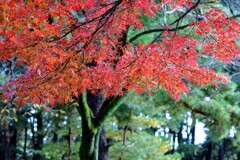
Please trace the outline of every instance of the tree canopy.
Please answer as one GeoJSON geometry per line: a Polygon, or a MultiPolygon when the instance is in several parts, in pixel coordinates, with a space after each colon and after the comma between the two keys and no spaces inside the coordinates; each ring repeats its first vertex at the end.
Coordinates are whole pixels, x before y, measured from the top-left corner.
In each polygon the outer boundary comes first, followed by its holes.
{"type": "Polygon", "coordinates": [[[83,93],[85,89],[89,90],[93,93],[100,92],[108,97],[123,94],[132,89],[139,93],[146,91],[151,93],[160,87],[166,89],[172,97],[179,99],[180,94],[191,91],[184,81],[185,79],[196,84],[215,84],[214,80],[220,80],[226,82],[228,78],[224,75],[216,73],[212,70],[203,67],[198,64],[197,59],[204,54],[209,54],[222,61],[228,62],[240,52],[235,42],[239,34],[239,23],[232,18],[226,16],[220,9],[212,7],[202,15],[196,12],[195,17],[188,21],[185,25],[181,26],[181,21],[200,4],[200,0],[193,2],[189,0],[171,1],[166,0],[159,2],[152,0],[133,0],[99,1],[95,0],[78,2],[74,0],[64,1],[25,1],[3,0],[0,5],[1,13],[0,41],[1,59],[6,60],[13,57],[18,58],[17,66],[23,64],[29,67],[22,76],[12,78],[4,87],[5,97],[9,100],[16,94],[18,104],[23,104],[29,101],[40,104],[47,103],[54,105],[67,102],[74,96],[83,93]],[[147,30],[129,37],[128,31],[138,29],[145,29],[139,16],[150,16],[154,18],[163,5],[168,5],[174,10],[179,6],[187,8],[186,12],[173,20],[158,28],[147,30]],[[140,43],[132,45],[135,40],[144,35],[154,32],[158,33],[151,43],[147,44],[140,43]],[[189,29],[188,33],[181,33],[177,31],[185,28],[189,29]],[[198,52],[200,46],[202,52],[198,52]]]}
{"type": "MultiPolygon", "coordinates": [[[[213,64],[222,64],[226,62],[233,65],[223,68],[233,77],[238,76],[239,58],[239,50],[240,24],[235,18],[239,17],[233,4],[234,0],[225,2],[220,8],[214,1],[190,0],[86,0],[79,1],[72,0],[1,0],[0,5],[0,34],[1,96],[4,100],[0,102],[3,129],[5,141],[0,137],[0,145],[5,144],[4,155],[0,157],[10,157],[10,149],[17,146],[17,135],[22,135],[14,124],[24,127],[21,151],[24,158],[27,159],[29,136],[33,150],[32,159],[39,159],[44,157],[71,158],[73,151],[71,147],[75,129],[78,136],[74,137],[76,143],[80,142],[79,157],[83,160],[107,160],[108,149],[111,145],[105,137],[106,131],[104,125],[116,109],[110,128],[114,128],[117,133],[123,132],[123,144],[128,145],[127,141],[134,144],[137,139],[147,139],[136,145],[139,149],[146,145],[149,140],[159,142],[149,148],[153,154],[145,153],[138,158],[155,158],[159,156],[163,159],[174,158],[178,159],[184,156],[179,154],[165,155],[167,151],[174,154],[176,136],[179,144],[178,151],[187,150],[192,147],[186,155],[191,157],[196,148],[194,142],[196,121],[203,121],[209,130],[208,136],[209,140],[208,151],[212,152],[212,140],[227,137],[232,128],[239,133],[239,102],[236,86],[232,85],[222,86],[222,82],[226,84],[231,79],[225,74],[219,73],[217,68],[212,68],[213,64]],[[51,143],[45,143],[44,137],[52,137],[53,144],[58,143],[68,147],[64,154],[40,152],[51,146],[51,143]],[[167,136],[172,137],[173,149],[170,151],[169,141],[165,140],[167,136]],[[153,107],[141,109],[142,104],[151,103],[153,107]],[[62,117],[62,125],[55,121],[54,117],[62,117]],[[165,138],[154,136],[159,133],[162,128],[165,138]],[[120,106],[127,92],[130,98],[120,106]],[[55,131],[64,125],[68,128],[63,128],[64,133],[55,131]],[[43,108],[47,111],[53,111],[53,116],[43,112],[43,108]],[[76,118],[74,107],[82,118],[76,118]],[[190,116],[192,120],[192,125],[187,124],[190,116]],[[132,91],[142,95],[132,96],[132,91]],[[224,6],[228,6],[230,11],[226,12],[224,6]],[[132,131],[132,136],[127,136],[128,131],[132,131]],[[183,138],[183,133],[187,133],[187,138],[183,138]],[[65,137],[66,141],[62,141],[59,137],[65,137]],[[52,130],[45,127],[54,126],[52,130]],[[157,93],[151,97],[146,92],[150,94],[157,93]],[[135,105],[138,111],[134,113],[135,105]],[[18,124],[18,119],[24,122],[18,124]],[[219,126],[224,130],[218,131],[219,126]],[[207,88],[208,83],[213,86],[207,88]],[[137,127],[132,124],[138,122],[137,127]],[[48,119],[53,119],[49,124],[48,119]],[[31,134],[28,133],[31,126],[31,134]],[[15,107],[24,106],[20,109],[15,107]],[[48,131],[53,133],[47,135],[48,131]],[[218,92],[214,91],[219,88],[218,92]]],[[[223,139],[219,149],[219,156],[224,158],[223,145],[229,141],[223,139]]],[[[133,149],[125,150],[126,156],[115,155],[129,158],[137,151],[133,149]]],[[[117,151],[122,147],[117,145],[111,149],[117,151]]],[[[235,142],[239,144],[239,137],[235,136],[235,142]]],[[[17,152],[13,152],[13,157],[17,157],[17,152]]],[[[206,159],[211,158],[211,152],[206,159]]]]}

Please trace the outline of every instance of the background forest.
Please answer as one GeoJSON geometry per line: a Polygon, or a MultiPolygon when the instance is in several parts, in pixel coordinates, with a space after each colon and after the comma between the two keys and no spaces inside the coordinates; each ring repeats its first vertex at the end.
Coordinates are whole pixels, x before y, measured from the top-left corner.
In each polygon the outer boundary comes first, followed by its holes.
{"type": "MultiPolygon", "coordinates": [[[[192,90],[189,94],[185,94],[181,96],[180,100],[175,100],[164,90],[160,90],[151,94],[145,93],[139,95],[134,92],[129,92],[121,105],[106,122],[103,130],[106,134],[108,145],[108,154],[109,160],[220,160],[240,160],[240,63],[240,57],[236,58],[229,63],[224,63],[217,60],[208,55],[206,55],[197,60],[200,65],[213,69],[217,72],[227,74],[231,77],[231,81],[226,84],[218,83],[219,87],[208,85],[199,85],[195,86],[186,81],[192,90]],[[204,140],[199,143],[199,138],[204,140]],[[201,134],[204,128],[205,134],[201,134]]],[[[13,102],[6,103],[3,99],[0,102],[0,160],[12,160],[16,159],[21,160],[45,160],[49,159],[56,160],[73,160],[78,159],[78,155],[82,132],[81,119],[77,110],[75,102],[71,100],[68,104],[51,107],[44,105],[40,105],[28,103],[20,107],[13,102]]],[[[239,0],[222,0],[220,1],[203,1],[199,7],[199,11],[204,11],[207,7],[214,6],[219,8],[240,22],[240,4],[239,0]]],[[[8,61],[0,61],[0,81],[1,85],[5,84],[11,77],[20,75],[26,70],[26,66],[22,65],[19,67],[17,58],[13,58],[8,61]]],[[[156,28],[160,23],[170,23],[177,15],[182,14],[181,10],[172,11],[175,13],[167,14],[163,10],[157,14],[155,18],[144,16],[140,17],[146,29],[156,28]]],[[[134,42],[135,44],[152,42],[156,34],[152,33],[141,37],[134,42]]],[[[142,31],[132,28],[128,34],[129,39],[142,31]]],[[[182,20],[181,24],[187,24],[192,15],[182,20]]],[[[177,31],[183,33],[188,33],[187,28],[177,31]]],[[[79,13],[73,12],[77,17],[79,13]]],[[[165,11],[170,10],[166,6],[165,11]]]]}

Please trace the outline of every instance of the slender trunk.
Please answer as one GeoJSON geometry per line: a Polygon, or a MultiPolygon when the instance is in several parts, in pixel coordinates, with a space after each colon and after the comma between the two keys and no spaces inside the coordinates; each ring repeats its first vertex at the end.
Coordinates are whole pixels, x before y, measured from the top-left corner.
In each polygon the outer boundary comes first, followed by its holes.
{"type": "MultiPolygon", "coordinates": [[[[0,126],[0,145],[4,144],[4,132],[2,126],[0,126]]],[[[0,158],[1,160],[4,159],[4,147],[0,147],[0,158]]]]}
{"type": "Polygon", "coordinates": [[[99,140],[99,153],[98,160],[107,160],[108,148],[109,147],[108,142],[106,138],[106,131],[105,127],[102,127],[101,129],[99,140]]]}
{"type": "Polygon", "coordinates": [[[35,130],[34,129],[35,119],[33,116],[32,120],[33,119],[30,125],[32,135],[31,139],[32,137],[31,141],[32,139],[32,143],[34,147],[36,143],[35,140],[35,130]]]}
{"type": "Polygon", "coordinates": [[[166,128],[163,129],[164,137],[166,137],[166,132],[167,134],[166,129],[166,128]]]}
{"type": "Polygon", "coordinates": [[[53,132],[53,136],[52,140],[53,142],[57,142],[58,140],[58,134],[55,132],[53,132]]]}
{"type": "Polygon", "coordinates": [[[71,151],[72,153],[71,148],[71,144],[72,132],[71,127],[69,127],[68,138],[68,160],[71,160],[71,151]]]}
{"type": "Polygon", "coordinates": [[[16,128],[14,128],[13,135],[12,134],[10,142],[11,150],[11,159],[16,159],[17,149],[17,133],[18,133],[16,128]]]}
{"type": "Polygon", "coordinates": [[[176,138],[176,134],[177,133],[173,132],[173,141],[172,148],[173,146],[171,153],[173,154],[175,151],[175,146],[176,138]]]}
{"type": "Polygon", "coordinates": [[[191,143],[189,141],[190,134],[189,134],[191,131],[191,126],[190,128],[190,132],[189,130],[189,126],[188,122],[189,118],[189,115],[187,115],[186,122],[186,131],[187,135],[186,142],[187,144],[191,143]]]}
{"type": "Polygon", "coordinates": [[[196,121],[197,120],[193,119],[192,126],[190,131],[191,135],[191,144],[195,144],[195,135],[196,125],[196,121]]]}
{"type": "Polygon", "coordinates": [[[125,145],[127,145],[126,140],[127,142],[127,135],[128,127],[127,124],[124,128],[123,139],[123,145],[127,146],[125,145]]]}
{"type": "Polygon", "coordinates": [[[209,142],[207,147],[208,149],[206,153],[206,160],[211,160],[212,154],[212,142],[209,142]]]}
{"type": "Polygon", "coordinates": [[[169,152],[172,154],[174,154],[175,150],[176,134],[176,132],[170,129],[169,130],[169,134],[173,135],[172,136],[172,150],[169,152]]]}
{"type": "MultiPolygon", "coordinates": [[[[35,144],[34,145],[34,150],[41,150],[42,148],[44,135],[43,137],[43,122],[42,115],[42,111],[40,111],[36,114],[37,124],[37,140],[35,144]]],[[[33,159],[35,160],[43,158],[41,156],[41,154],[37,153],[33,155],[33,159]]],[[[34,136],[33,138],[35,138],[34,136]]]]}
{"type": "Polygon", "coordinates": [[[5,120],[4,125],[4,130],[5,144],[5,148],[4,153],[5,151],[4,156],[5,154],[4,159],[5,160],[10,160],[10,134],[8,122],[9,121],[5,120]]]}
{"type": "Polygon", "coordinates": [[[28,119],[26,119],[25,125],[24,138],[24,150],[23,148],[24,152],[24,156],[23,156],[25,160],[27,159],[27,155],[26,151],[27,147],[27,138],[28,124],[28,119]]]}
{"type": "Polygon", "coordinates": [[[219,153],[218,156],[218,160],[224,160],[224,138],[220,143],[219,153]]]}
{"type": "Polygon", "coordinates": [[[183,123],[179,124],[181,125],[179,129],[179,132],[177,133],[178,141],[178,145],[179,145],[183,144],[183,140],[184,142],[182,133],[183,127],[183,123]]]}

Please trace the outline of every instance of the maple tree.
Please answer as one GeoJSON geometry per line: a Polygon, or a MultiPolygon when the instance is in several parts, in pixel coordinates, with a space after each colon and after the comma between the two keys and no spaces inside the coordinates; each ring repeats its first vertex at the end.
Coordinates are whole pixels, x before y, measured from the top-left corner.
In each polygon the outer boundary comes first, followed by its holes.
{"type": "Polygon", "coordinates": [[[14,98],[15,102],[20,105],[28,102],[53,106],[59,103],[67,103],[74,99],[77,103],[79,112],[82,118],[83,133],[80,151],[81,159],[98,159],[98,145],[101,129],[105,121],[120,104],[124,94],[131,90],[140,93],[147,92],[151,93],[161,88],[165,88],[173,98],[179,99],[182,94],[190,91],[190,87],[185,83],[186,79],[194,84],[209,84],[216,85],[215,80],[227,82],[229,78],[225,75],[216,73],[212,70],[203,67],[198,64],[197,59],[206,53],[224,62],[228,62],[240,53],[238,47],[235,43],[236,39],[240,34],[240,24],[232,18],[227,17],[220,9],[211,8],[204,16],[196,13],[196,18],[187,24],[181,26],[181,21],[200,4],[201,0],[194,1],[188,0],[164,0],[160,1],[150,0],[84,0],[80,1],[72,0],[48,0],[44,1],[34,0],[27,1],[21,0],[1,0],[0,5],[0,21],[0,58],[4,61],[13,58],[18,58],[17,66],[25,65],[28,67],[23,75],[11,78],[3,87],[6,102],[14,98]],[[170,9],[186,8],[186,11],[172,22],[158,29],[146,30],[129,38],[128,33],[132,28],[145,29],[139,16],[150,16],[154,17],[157,12],[162,10],[163,5],[167,5],[170,9]],[[134,43],[138,38],[151,33],[158,34],[150,44],[139,43],[134,43]],[[188,29],[192,31],[187,34],[177,33],[182,29],[188,29]],[[199,45],[202,51],[198,52],[199,45]]]}

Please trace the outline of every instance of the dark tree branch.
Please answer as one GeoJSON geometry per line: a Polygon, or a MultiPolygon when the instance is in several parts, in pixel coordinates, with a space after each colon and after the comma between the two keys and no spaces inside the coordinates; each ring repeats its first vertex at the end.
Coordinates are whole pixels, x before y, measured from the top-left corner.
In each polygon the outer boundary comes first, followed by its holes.
{"type": "Polygon", "coordinates": [[[118,107],[121,104],[124,97],[125,96],[116,96],[112,98],[109,100],[105,100],[108,102],[104,102],[102,107],[99,113],[96,117],[93,122],[96,129],[101,128],[104,123],[112,114],[118,107]]]}
{"type": "Polygon", "coordinates": [[[144,31],[136,35],[129,40],[130,44],[131,43],[142,36],[144,36],[144,35],[158,32],[169,31],[170,32],[175,31],[181,29],[187,28],[189,25],[189,24],[185,25],[175,28],[165,29],[164,28],[160,29],[154,29],[146,31],[144,31]]]}
{"type": "Polygon", "coordinates": [[[230,17],[227,18],[235,18],[233,19],[238,18],[240,17],[240,14],[235,14],[237,15],[234,15],[230,17]]]}
{"type": "MultiPolygon", "coordinates": [[[[154,29],[147,31],[145,31],[136,35],[129,40],[130,43],[142,36],[148,34],[156,32],[172,31],[176,32],[179,29],[183,29],[189,26],[189,23],[188,25],[180,26],[180,28],[177,24],[177,27],[176,28],[166,29],[154,29]]],[[[179,22],[181,20],[191,11],[197,7],[201,1],[202,0],[199,0],[190,8],[182,15],[180,17],[170,24],[170,26],[176,23],[178,24],[179,22]]]]}
{"type": "Polygon", "coordinates": [[[88,105],[87,100],[87,93],[86,93],[87,91],[84,92],[84,93],[80,95],[78,99],[79,99],[78,104],[79,102],[79,106],[77,106],[77,110],[78,110],[80,115],[81,115],[82,120],[82,124],[84,124],[83,128],[84,127],[88,128],[86,129],[91,129],[92,125],[92,112],[88,105]]]}
{"type": "Polygon", "coordinates": [[[181,16],[169,25],[172,25],[178,22],[184,18],[187,14],[198,6],[201,1],[202,0],[199,0],[190,8],[181,16]]]}

